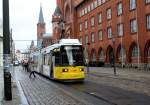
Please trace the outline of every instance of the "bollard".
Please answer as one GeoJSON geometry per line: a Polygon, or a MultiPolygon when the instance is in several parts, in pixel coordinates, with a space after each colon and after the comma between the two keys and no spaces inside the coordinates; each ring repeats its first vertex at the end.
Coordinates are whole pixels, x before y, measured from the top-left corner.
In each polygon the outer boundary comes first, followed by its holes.
{"type": "Polygon", "coordinates": [[[12,95],[11,82],[11,73],[9,72],[4,72],[4,94],[5,100],[12,100],[12,95]]]}

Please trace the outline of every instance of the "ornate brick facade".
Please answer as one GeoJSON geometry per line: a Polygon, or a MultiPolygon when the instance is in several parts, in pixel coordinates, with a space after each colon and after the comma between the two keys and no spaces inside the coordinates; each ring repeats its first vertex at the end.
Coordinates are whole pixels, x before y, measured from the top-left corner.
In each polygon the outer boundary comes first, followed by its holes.
{"type": "Polygon", "coordinates": [[[115,56],[117,64],[130,64],[135,65],[143,63],[150,63],[150,28],[150,1],[148,0],[57,0],[57,4],[60,9],[65,21],[66,21],[65,26],[65,32],[66,38],[79,38],[83,45],[87,50],[89,59],[94,62],[97,61],[103,61],[106,63],[112,63],[113,57],[113,52],[115,52],[115,56]],[[115,39],[115,42],[113,43],[112,39],[115,39]]]}

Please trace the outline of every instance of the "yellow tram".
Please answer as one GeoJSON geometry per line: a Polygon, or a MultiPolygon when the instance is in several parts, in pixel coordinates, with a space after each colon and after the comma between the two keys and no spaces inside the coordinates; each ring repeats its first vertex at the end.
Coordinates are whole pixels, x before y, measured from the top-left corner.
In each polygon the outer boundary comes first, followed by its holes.
{"type": "Polygon", "coordinates": [[[42,49],[39,51],[32,53],[30,57],[33,61],[34,62],[35,62],[37,66],[36,68],[37,72],[38,72],[52,79],[66,81],[71,80],[75,80],[75,81],[79,80],[83,81],[85,77],[84,62],[84,58],[82,45],[79,41],[78,39],[62,39],[57,43],[42,49]]]}

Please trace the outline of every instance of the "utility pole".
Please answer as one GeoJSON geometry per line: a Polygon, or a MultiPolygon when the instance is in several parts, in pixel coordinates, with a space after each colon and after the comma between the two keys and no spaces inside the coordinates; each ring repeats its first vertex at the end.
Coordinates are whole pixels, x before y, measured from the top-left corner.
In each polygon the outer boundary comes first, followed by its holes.
{"type": "Polygon", "coordinates": [[[3,0],[3,51],[4,57],[3,55],[4,65],[4,94],[5,100],[12,100],[12,96],[11,85],[11,75],[9,69],[9,63],[11,62],[8,62],[10,58],[9,56],[10,54],[10,38],[9,23],[9,0],[3,0]]]}

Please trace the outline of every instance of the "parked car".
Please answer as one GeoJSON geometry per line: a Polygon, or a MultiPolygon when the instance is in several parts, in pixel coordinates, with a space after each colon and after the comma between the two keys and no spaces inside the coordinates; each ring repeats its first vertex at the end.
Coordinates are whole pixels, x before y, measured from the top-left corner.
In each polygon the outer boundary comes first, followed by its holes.
{"type": "Polygon", "coordinates": [[[14,66],[19,66],[19,61],[15,60],[17,61],[14,61],[14,66]]]}

